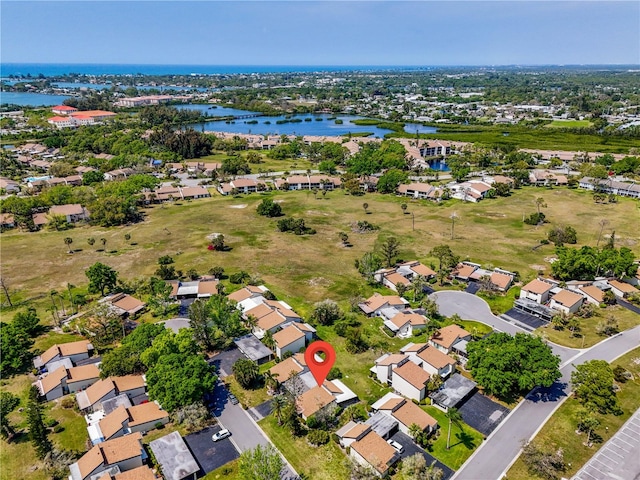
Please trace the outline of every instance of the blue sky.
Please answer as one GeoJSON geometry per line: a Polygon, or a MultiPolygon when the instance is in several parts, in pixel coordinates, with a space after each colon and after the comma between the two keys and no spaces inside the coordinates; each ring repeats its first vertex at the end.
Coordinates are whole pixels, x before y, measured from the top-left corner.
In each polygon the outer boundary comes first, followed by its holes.
{"type": "Polygon", "coordinates": [[[464,1],[283,1],[222,1],[170,2],[166,1],[112,2],[1,0],[0,5],[0,50],[2,63],[98,63],[228,65],[476,65],[541,64],[640,64],[640,2],[636,1],[464,1]]]}

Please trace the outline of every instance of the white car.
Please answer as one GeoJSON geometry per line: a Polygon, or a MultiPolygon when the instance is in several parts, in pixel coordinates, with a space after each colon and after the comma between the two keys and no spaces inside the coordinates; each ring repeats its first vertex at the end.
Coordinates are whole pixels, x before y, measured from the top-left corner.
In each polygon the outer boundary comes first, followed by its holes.
{"type": "Polygon", "coordinates": [[[390,439],[386,442],[390,445],[399,453],[403,453],[404,449],[404,448],[401,444],[394,440],[390,439]]]}
{"type": "Polygon", "coordinates": [[[231,432],[227,429],[223,429],[213,435],[212,438],[213,441],[216,442],[230,436],[231,432]]]}

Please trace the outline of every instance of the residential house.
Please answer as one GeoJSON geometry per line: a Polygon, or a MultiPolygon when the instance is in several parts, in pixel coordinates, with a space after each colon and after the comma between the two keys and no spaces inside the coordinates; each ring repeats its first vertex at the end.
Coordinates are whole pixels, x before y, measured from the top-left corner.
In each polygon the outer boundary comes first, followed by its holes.
{"type": "Polygon", "coordinates": [[[183,439],[178,432],[173,432],[149,443],[149,447],[161,469],[164,480],[179,480],[190,479],[195,480],[200,468],[192,454],[183,439]]]}
{"type": "Polygon", "coordinates": [[[393,369],[409,361],[409,356],[402,354],[389,354],[387,353],[375,360],[375,364],[369,371],[374,374],[378,381],[384,384],[390,384],[392,381],[392,373],[393,369]]]}
{"type": "Polygon", "coordinates": [[[584,300],[584,296],[569,290],[563,289],[551,297],[549,305],[550,308],[562,311],[567,314],[572,314],[577,312],[582,305],[584,300]]]}
{"type": "Polygon", "coordinates": [[[418,344],[411,343],[401,348],[401,352],[409,356],[413,361],[419,365],[428,373],[432,375],[438,375],[442,378],[445,379],[455,371],[455,366],[456,362],[453,358],[427,343],[420,343],[418,344]]]}
{"type": "Polygon", "coordinates": [[[396,295],[385,296],[375,293],[373,296],[358,305],[361,310],[369,317],[379,316],[382,309],[392,307],[399,309],[403,309],[409,307],[409,302],[403,298],[396,295]]]}
{"type": "Polygon", "coordinates": [[[134,406],[128,407],[124,405],[119,406],[96,423],[88,427],[90,439],[94,445],[105,441],[132,433],[139,432],[143,434],[156,428],[158,424],[164,425],[169,422],[169,414],[160,408],[158,404],[154,402],[149,402],[134,406]]]}
{"type": "Polygon", "coordinates": [[[67,358],[75,365],[78,361],[87,359],[93,351],[93,345],[87,340],[81,340],[79,341],[62,344],[56,344],[49,348],[39,356],[35,357],[33,361],[35,368],[46,368],[50,363],[67,358]]]}
{"type": "Polygon", "coordinates": [[[219,184],[218,191],[223,195],[228,195],[234,193],[242,193],[246,194],[264,190],[267,188],[264,182],[246,178],[237,178],[227,183],[219,184]]]}
{"type": "Polygon", "coordinates": [[[65,205],[60,205],[52,206],[49,210],[49,215],[52,216],[57,215],[64,216],[68,223],[77,223],[84,220],[88,220],[89,216],[89,213],[86,208],[79,204],[69,204],[65,205]]]}
{"type": "Polygon", "coordinates": [[[640,198],[640,183],[633,181],[617,180],[613,178],[606,180],[600,180],[589,177],[584,177],[579,182],[579,187],[588,190],[596,190],[603,193],[625,196],[633,198],[640,198]]]}
{"type": "Polygon", "coordinates": [[[408,361],[392,369],[392,387],[403,396],[420,401],[424,399],[426,394],[426,384],[430,378],[430,374],[411,361],[408,361]]]}
{"type": "Polygon", "coordinates": [[[13,228],[15,227],[15,223],[14,216],[15,215],[7,213],[4,213],[0,214],[0,229],[6,229],[13,228]]]}
{"type": "Polygon", "coordinates": [[[257,297],[265,298],[262,295],[269,290],[263,285],[260,286],[248,285],[228,295],[227,298],[236,302],[240,304],[248,299],[253,299],[257,297]]]}
{"type": "Polygon", "coordinates": [[[397,189],[397,194],[400,195],[412,198],[421,199],[433,199],[435,200],[439,198],[439,189],[429,184],[417,182],[413,182],[409,184],[400,184],[397,189]]]}
{"type": "Polygon", "coordinates": [[[5,177],[0,177],[0,190],[4,190],[7,193],[16,193],[20,191],[20,184],[17,182],[13,180],[9,179],[5,177]]]}
{"type": "Polygon", "coordinates": [[[417,405],[410,401],[391,392],[390,392],[373,404],[372,407],[373,411],[381,412],[389,416],[398,422],[399,428],[405,435],[410,435],[409,431],[412,424],[417,424],[421,429],[429,434],[433,433],[438,427],[437,420],[423,410],[417,405]]]}
{"type": "Polygon", "coordinates": [[[142,434],[138,432],[132,434],[110,440],[94,446],[75,463],[70,465],[70,480],[89,480],[95,475],[110,468],[117,467],[120,472],[124,472],[141,467],[147,456],[142,445],[142,434]]]}
{"type": "Polygon", "coordinates": [[[296,402],[298,411],[305,421],[310,417],[314,415],[318,416],[329,412],[337,406],[336,400],[330,391],[323,385],[312,388],[297,397],[296,402]]]}
{"type": "Polygon", "coordinates": [[[458,373],[456,373],[444,382],[444,384],[437,391],[433,392],[429,395],[433,405],[446,412],[451,408],[456,408],[472,395],[476,390],[477,384],[458,373]]]}
{"type": "Polygon", "coordinates": [[[293,376],[306,372],[308,369],[304,360],[304,355],[300,354],[290,357],[276,364],[268,370],[276,379],[281,384],[287,381],[293,376]]]}
{"type": "Polygon", "coordinates": [[[382,284],[393,291],[397,291],[397,286],[398,284],[402,285],[407,288],[410,287],[411,283],[407,278],[398,273],[394,269],[390,272],[382,275],[382,284]]]}
{"type": "Polygon", "coordinates": [[[138,313],[144,309],[147,304],[127,294],[121,293],[114,293],[102,298],[99,302],[107,304],[113,312],[122,317],[129,317],[138,313]]]}
{"type": "Polygon", "coordinates": [[[409,310],[396,313],[393,317],[387,320],[385,319],[383,323],[394,335],[400,338],[408,338],[412,336],[417,332],[425,329],[427,320],[424,316],[409,310]]]}
{"type": "Polygon", "coordinates": [[[455,267],[451,273],[452,278],[464,281],[469,281],[472,276],[474,272],[480,268],[480,265],[469,262],[462,262],[455,267]]]}
{"type": "Polygon", "coordinates": [[[638,290],[628,283],[622,282],[616,279],[612,279],[607,281],[611,288],[611,289],[616,296],[620,298],[625,298],[628,296],[639,292],[638,290]]]}
{"type": "Polygon", "coordinates": [[[401,275],[411,280],[412,280],[418,277],[421,277],[427,280],[431,279],[436,277],[436,272],[430,268],[424,265],[418,261],[408,261],[398,265],[396,271],[401,275]]]}
{"type": "Polygon", "coordinates": [[[94,411],[99,404],[104,401],[115,397],[122,394],[126,394],[130,399],[136,397],[145,393],[146,387],[146,382],[144,376],[138,375],[126,375],[128,376],[110,377],[98,381],[86,389],[77,393],[76,398],[79,409],[83,411],[94,411]]]}
{"type": "Polygon", "coordinates": [[[604,302],[604,291],[593,285],[589,285],[587,286],[582,286],[578,288],[578,293],[582,294],[587,302],[592,304],[599,305],[604,302]]]}
{"type": "Polygon", "coordinates": [[[171,297],[180,300],[190,298],[208,298],[218,293],[218,287],[219,281],[212,277],[204,277],[195,281],[182,282],[178,280],[168,282],[172,287],[171,297]]]}
{"type": "Polygon", "coordinates": [[[99,380],[100,374],[99,368],[94,364],[89,364],[80,366],[68,368],[62,367],[50,372],[35,384],[47,401],[63,396],[68,393],[74,393],[83,390],[87,388],[99,380]]]}
{"type": "Polygon", "coordinates": [[[292,323],[287,326],[273,335],[273,339],[276,347],[276,354],[280,359],[287,352],[297,353],[306,346],[305,332],[300,329],[293,323],[292,323]]]}
{"type": "Polygon", "coordinates": [[[493,271],[489,277],[489,281],[496,287],[498,291],[505,292],[509,289],[513,282],[513,275],[496,271],[493,271]]]}
{"type": "Polygon", "coordinates": [[[147,466],[148,465],[144,465],[125,472],[120,472],[120,473],[111,470],[103,472],[96,480],[158,480],[152,469],[147,466]]]}
{"type": "Polygon", "coordinates": [[[121,169],[117,169],[106,172],[104,175],[105,180],[110,181],[125,179],[129,176],[134,174],[136,172],[131,168],[123,168],[121,169]]]}
{"type": "Polygon", "coordinates": [[[349,454],[357,462],[364,466],[370,466],[378,476],[383,477],[389,473],[389,469],[397,462],[399,456],[395,449],[390,445],[378,434],[370,428],[361,432],[351,444],[349,454]]]}
{"type": "Polygon", "coordinates": [[[568,180],[566,176],[561,174],[554,173],[547,170],[540,170],[536,169],[529,173],[529,183],[535,186],[555,186],[566,185],[568,184],[568,180]]]}
{"type": "Polygon", "coordinates": [[[457,343],[471,340],[471,334],[459,326],[454,324],[442,328],[435,332],[429,340],[429,344],[444,353],[449,354],[454,350],[457,343]]]}
{"type": "Polygon", "coordinates": [[[520,297],[522,299],[528,299],[540,304],[546,303],[549,299],[550,294],[555,285],[546,281],[539,279],[534,279],[521,288],[520,297]]]}

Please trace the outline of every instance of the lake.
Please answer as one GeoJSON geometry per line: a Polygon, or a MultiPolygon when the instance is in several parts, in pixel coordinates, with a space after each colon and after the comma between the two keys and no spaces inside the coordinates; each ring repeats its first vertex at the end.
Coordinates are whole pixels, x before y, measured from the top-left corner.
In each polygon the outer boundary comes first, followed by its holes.
{"type": "Polygon", "coordinates": [[[13,104],[21,106],[53,106],[62,104],[62,102],[71,97],[64,95],[52,95],[24,92],[0,92],[0,104],[13,104]]]}
{"type": "MultiPolygon", "coordinates": [[[[374,137],[383,138],[385,134],[393,132],[391,130],[368,125],[364,126],[354,124],[353,121],[366,118],[361,116],[334,114],[301,114],[297,115],[263,116],[246,119],[239,119],[232,121],[211,121],[192,125],[196,130],[218,131],[231,133],[258,134],[265,135],[269,134],[274,135],[291,134],[295,135],[338,136],[368,132],[372,133],[374,137]],[[337,124],[335,120],[342,120],[342,124],[337,124]]],[[[186,109],[199,111],[208,116],[237,116],[255,114],[255,112],[207,104],[188,104],[175,106],[180,109],[186,109]]],[[[436,132],[437,128],[414,124],[405,124],[405,131],[409,133],[431,133],[436,132]]]]}

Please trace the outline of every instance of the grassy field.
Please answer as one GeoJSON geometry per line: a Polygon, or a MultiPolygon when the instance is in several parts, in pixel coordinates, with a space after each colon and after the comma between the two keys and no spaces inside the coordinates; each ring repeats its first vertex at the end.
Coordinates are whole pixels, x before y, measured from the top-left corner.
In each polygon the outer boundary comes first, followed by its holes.
{"type": "Polygon", "coordinates": [[[243,480],[238,470],[238,460],[234,460],[226,465],[215,470],[202,477],[202,480],[243,480]]]}
{"type": "MultiPolygon", "coordinates": [[[[597,449],[616,433],[634,411],[640,408],[640,347],[613,361],[612,366],[620,365],[634,374],[635,379],[620,385],[621,389],[617,395],[624,413],[620,416],[606,415],[597,415],[602,424],[594,433],[600,436],[600,443],[596,443],[590,448],[582,444],[586,441],[585,434],[580,435],[576,434],[576,414],[580,407],[579,403],[572,398],[566,400],[547,422],[535,438],[533,442],[551,449],[563,448],[565,462],[570,466],[563,476],[569,478],[573,475],[596,453],[597,449]]],[[[528,480],[537,477],[529,473],[523,461],[520,457],[507,473],[507,480],[528,480]]]]}
{"type": "Polygon", "coordinates": [[[332,441],[325,445],[317,447],[310,446],[305,437],[293,437],[288,428],[279,427],[277,420],[274,416],[269,416],[258,422],[261,427],[298,473],[306,478],[317,480],[332,480],[349,478],[349,471],[347,467],[347,458],[338,445],[332,441]]]}
{"type": "Polygon", "coordinates": [[[617,306],[610,306],[605,309],[597,309],[593,317],[585,319],[580,319],[581,330],[575,337],[569,329],[560,330],[556,330],[550,325],[537,329],[535,332],[547,339],[558,344],[575,348],[588,348],[607,338],[597,334],[596,329],[599,322],[606,320],[609,316],[613,316],[617,321],[621,332],[634,327],[640,323],[640,315],[616,305],[617,306]]]}
{"type": "MultiPolygon", "coordinates": [[[[276,232],[276,220],[258,216],[254,209],[264,195],[252,195],[238,198],[216,197],[147,209],[147,219],[140,224],[113,228],[83,226],[64,232],[46,231],[34,233],[6,232],[2,234],[3,268],[12,293],[24,300],[48,293],[49,289],[64,290],[68,281],[77,286],[88,283],[83,271],[98,260],[116,269],[122,278],[131,279],[153,275],[158,257],[168,254],[176,258],[176,269],[187,270],[193,267],[202,274],[215,265],[221,265],[229,272],[244,270],[258,275],[280,296],[305,315],[314,302],[328,298],[344,302],[353,295],[367,296],[373,291],[357,273],[352,262],[379,244],[381,237],[392,234],[401,239],[401,259],[417,258],[433,265],[428,253],[435,244],[448,243],[459,256],[483,263],[486,267],[497,266],[519,271],[524,282],[540,272],[549,272],[549,260],[553,255],[553,245],[532,250],[547,233],[549,226],[536,227],[523,224],[521,217],[535,211],[535,198],[542,197],[548,206],[544,211],[551,224],[564,223],[577,228],[579,244],[595,244],[599,229],[598,220],[608,218],[620,245],[627,245],[640,255],[637,233],[630,219],[638,216],[637,201],[622,198],[618,204],[595,205],[589,193],[574,190],[525,188],[517,191],[510,197],[488,200],[478,204],[467,204],[454,200],[437,205],[420,201],[410,201],[408,211],[415,213],[415,231],[411,227],[411,216],[402,214],[400,207],[403,200],[394,196],[370,195],[355,197],[336,191],[316,200],[310,192],[288,192],[268,195],[281,202],[285,214],[304,218],[307,224],[318,231],[314,236],[298,236],[276,232]],[[231,250],[227,252],[207,252],[207,234],[222,232],[231,250]],[[365,219],[381,228],[378,233],[360,234],[351,232],[351,223],[365,219]],[[106,238],[109,253],[97,251],[86,243],[88,237],[106,238]],[[340,231],[348,231],[351,247],[343,247],[338,237],[340,231]],[[450,214],[457,212],[455,239],[450,238],[450,214]],[[77,252],[69,255],[63,239],[69,235],[77,252]],[[135,246],[124,240],[125,233],[131,234],[135,246]],[[368,202],[370,214],[365,215],[361,205],[368,202]]],[[[46,299],[41,299],[42,307],[46,308],[46,299]]]]}
{"type": "Polygon", "coordinates": [[[546,125],[546,127],[551,128],[586,128],[591,126],[593,124],[588,120],[553,120],[552,122],[546,125]]]}

